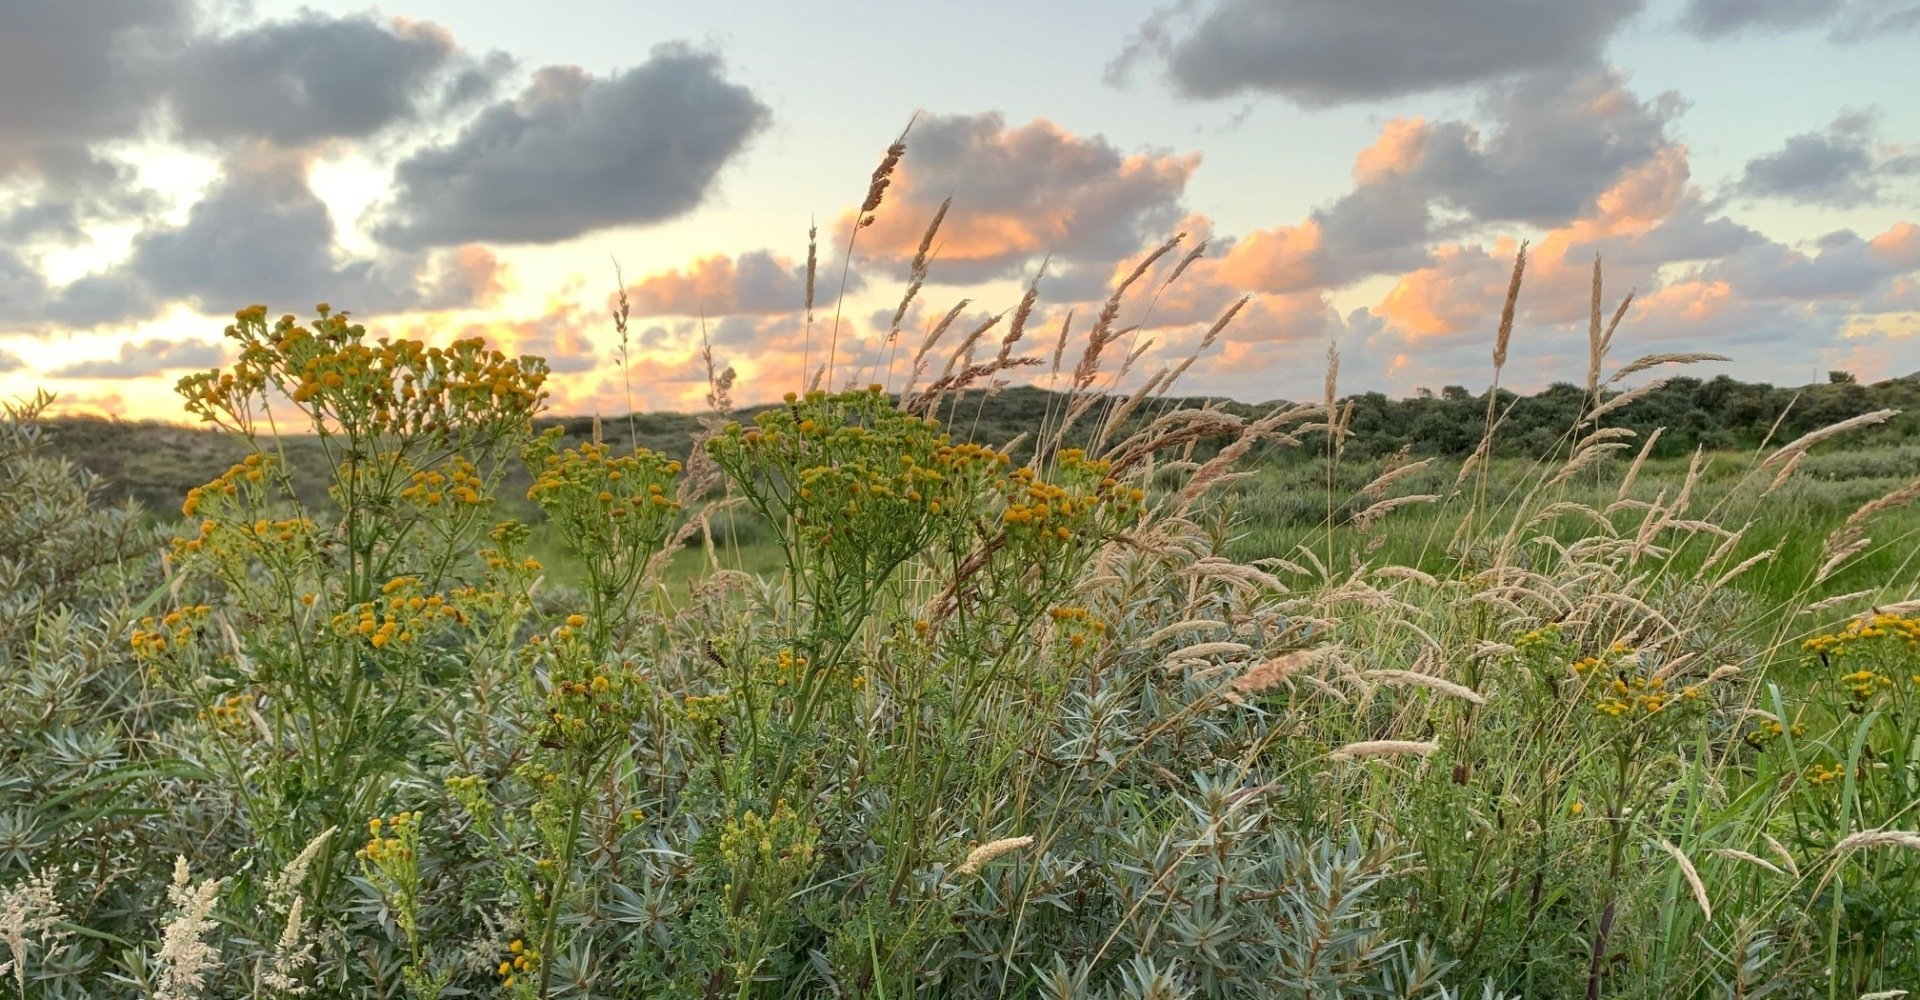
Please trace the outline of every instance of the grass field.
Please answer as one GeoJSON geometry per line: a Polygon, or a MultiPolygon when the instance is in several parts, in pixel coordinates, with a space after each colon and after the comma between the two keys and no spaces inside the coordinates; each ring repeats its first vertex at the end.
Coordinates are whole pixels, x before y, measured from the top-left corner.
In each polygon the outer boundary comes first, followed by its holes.
{"type": "Polygon", "coordinates": [[[667,454],[576,420],[539,435],[541,361],[372,341],[337,317],[274,326],[250,309],[235,321],[245,363],[181,385],[187,409],[229,432],[223,439],[164,429],[173,463],[107,435],[85,444],[178,518],[107,504],[47,434],[105,432],[41,419],[42,400],[8,408],[0,443],[0,983],[24,996],[735,997],[1888,997],[1920,978],[1920,738],[1920,447],[1859,443],[1893,416],[1870,410],[1750,450],[1657,456],[1646,433],[1580,416],[1618,398],[1595,393],[1543,459],[1512,458],[1485,435],[1467,458],[1327,449],[1352,412],[1340,403],[1162,409],[1107,436],[1073,426],[1128,403],[1086,391],[1045,399],[1020,453],[927,416],[958,408],[872,389],[795,395],[671,451],[691,418],[651,421],[667,454]],[[301,436],[245,434],[253,392],[299,401],[301,436]]]}

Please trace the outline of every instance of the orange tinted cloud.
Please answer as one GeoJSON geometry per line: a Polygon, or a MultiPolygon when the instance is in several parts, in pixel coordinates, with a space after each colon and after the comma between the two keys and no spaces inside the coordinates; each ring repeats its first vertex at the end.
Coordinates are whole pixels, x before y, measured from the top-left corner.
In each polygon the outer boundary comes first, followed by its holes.
{"type": "MultiPolygon", "coordinates": [[[[1478,247],[1448,246],[1435,251],[1435,264],[1403,274],[1373,312],[1412,338],[1452,336],[1473,329],[1491,329],[1490,317],[1497,316],[1511,279],[1511,263],[1478,247]]],[[[1501,255],[1511,251],[1512,247],[1500,246],[1501,255]]]]}
{"type": "MultiPolygon", "coordinates": [[[[736,257],[720,254],[700,258],[684,268],[665,271],[642,278],[628,289],[629,304],[634,316],[711,316],[797,312],[805,306],[805,265],[763,250],[747,252],[736,257]]],[[[859,290],[857,274],[848,291],[859,290]]]]}
{"type": "Polygon", "coordinates": [[[1392,119],[1384,127],[1374,145],[1356,155],[1353,170],[1355,180],[1362,184],[1375,182],[1390,174],[1406,173],[1417,165],[1423,153],[1428,130],[1426,120],[1420,117],[1392,119]]]}
{"type": "Polygon", "coordinates": [[[1904,221],[1895,224],[1868,242],[1872,252],[1891,265],[1900,268],[1920,268],[1920,225],[1904,221]]]}
{"type": "MultiPolygon", "coordinates": [[[[970,116],[936,116],[922,120],[907,137],[907,150],[871,226],[859,231],[859,253],[902,262],[914,254],[936,209],[950,195],[954,204],[936,239],[933,280],[964,281],[1010,274],[1031,258],[1050,252],[1060,262],[1105,265],[1157,240],[1185,214],[1178,201],[1201,158],[1196,154],[1153,152],[1123,154],[1101,136],[1081,136],[1043,118],[1011,128],[997,112],[970,116]]],[[[839,222],[840,245],[855,221],[849,212],[839,222]]]]}

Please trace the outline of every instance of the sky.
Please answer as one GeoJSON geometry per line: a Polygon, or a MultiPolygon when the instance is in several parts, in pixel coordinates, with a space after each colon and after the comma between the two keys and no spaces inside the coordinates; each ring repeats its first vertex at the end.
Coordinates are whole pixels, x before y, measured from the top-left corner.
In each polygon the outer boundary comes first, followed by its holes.
{"type": "Polygon", "coordinates": [[[324,301],[381,334],[440,342],[471,335],[550,360],[555,412],[700,409],[708,390],[706,357],[736,373],[736,402],[766,401],[805,384],[832,350],[831,384],[925,385],[973,330],[990,358],[1035,276],[1039,298],[1012,353],[1038,359],[1006,377],[1046,385],[1063,335],[1069,368],[1110,291],[1153,248],[1184,234],[1123,299],[1103,385],[1130,387],[1194,356],[1179,389],[1255,401],[1320,398],[1332,349],[1342,394],[1488,384],[1493,337],[1518,249],[1529,253],[1503,384],[1524,390],[1586,379],[1592,264],[1601,261],[1605,312],[1634,295],[1613,345],[1615,366],[1647,352],[1723,353],[1692,372],[1801,385],[1841,369],[1869,381],[1920,371],[1920,5],[1916,0],[968,0],[652,3],[575,0],[424,0],[383,6],[250,0],[0,0],[0,400],[49,389],[64,410],[180,420],[175,381],[233,358],[221,329],[250,303],[307,318],[324,301]],[[868,225],[856,225],[872,172],[904,129],[906,151],[868,225]],[[923,285],[894,324],[922,236],[946,200],[923,285]],[[819,241],[814,315],[804,309],[809,230],[819,241]],[[624,357],[609,311],[623,289],[630,309],[624,357]],[[929,372],[911,358],[951,312],[929,372]],[[1210,343],[1205,333],[1242,296],[1248,302],[1210,343]]]}

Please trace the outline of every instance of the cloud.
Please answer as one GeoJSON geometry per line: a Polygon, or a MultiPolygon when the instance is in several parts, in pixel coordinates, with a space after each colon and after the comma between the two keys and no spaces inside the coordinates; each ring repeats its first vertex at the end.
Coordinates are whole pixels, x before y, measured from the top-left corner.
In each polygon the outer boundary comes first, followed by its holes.
{"type": "Polygon", "coordinates": [[[252,26],[232,34],[197,37],[168,64],[168,94],[177,131],[189,139],[224,143],[264,140],[288,148],[325,140],[366,138],[396,123],[417,120],[435,109],[446,94],[471,99],[478,67],[464,57],[449,31],[430,23],[397,19],[387,23],[365,14],[336,18],[305,11],[299,17],[252,26]]]}
{"type": "MultiPolygon", "coordinates": [[[[1384,131],[1381,144],[1361,156],[1355,167],[1361,183],[1353,198],[1387,201],[1401,188],[1408,199],[1458,210],[1475,222],[1519,222],[1552,226],[1582,213],[1629,172],[1675,147],[1666,132],[1683,105],[1670,93],[1645,102],[1632,94],[1618,70],[1603,69],[1579,73],[1541,75],[1491,86],[1480,104],[1487,128],[1465,121],[1400,120],[1384,131]]],[[[1363,235],[1357,242],[1368,247],[1364,234],[1380,226],[1361,224],[1342,217],[1406,216],[1412,214],[1402,205],[1396,213],[1356,212],[1338,203],[1324,212],[1323,224],[1332,234],[1343,230],[1363,235]]]]}
{"type": "Polygon", "coordinates": [[[1920,7],[1909,0],[1690,0],[1680,19],[1681,28],[1699,38],[1713,40],[1753,33],[1825,29],[1830,40],[1843,43],[1858,42],[1890,33],[1920,29],[1920,7]]]}
{"type": "MultiPolygon", "coordinates": [[[[638,316],[715,316],[796,312],[804,308],[806,292],[806,266],[764,250],[755,250],[732,257],[720,254],[702,258],[684,268],[659,272],[640,279],[627,289],[631,312],[638,316]]],[[[857,273],[849,282],[848,292],[858,291],[861,286],[857,273]]]]}
{"type": "MultiPolygon", "coordinates": [[[[937,206],[950,195],[954,204],[936,239],[937,253],[930,280],[968,283],[1020,273],[1024,266],[1048,253],[1063,266],[1091,263],[1103,269],[1121,258],[1166,238],[1186,213],[1179,201],[1199,161],[1198,155],[1161,152],[1122,153],[1102,136],[1081,137],[1043,119],[1010,128],[1001,114],[922,116],[907,137],[908,151],[873,225],[859,234],[858,253],[901,264],[912,257],[937,206]]],[[[841,219],[842,241],[854,217],[841,219]]]]}
{"type": "Polygon", "coordinates": [[[1109,68],[1109,80],[1121,80],[1141,61],[1159,64],[1176,93],[1184,97],[1206,99],[1253,93],[1277,94],[1304,106],[1321,107],[1389,98],[1485,82],[1523,73],[1591,66],[1610,36],[1640,9],[1641,0],[1594,0],[1578,3],[1541,3],[1534,0],[1470,0],[1452,3],[1404,3],[1397,0],[1220,0],[1199,4],[1190,1],[1158,9],[1138,30],[1109,68]]]}
{"type": "Polygon", "coordinates": [[[664,221],[686,213],[703,202],[720,170],[768,123],[770,112],[748,88],[725,80],[720,58],[679,45],[662,45],[642,65],[612,77],[597,78],[576,67],[544,67],[518,99],[489,105],[451,143],[418,150],[396,167],[394,200],[382,208],[374,234],[384,242],[407,250],[471,242],[552,243],[613,226],[664,221]]]}
{"type": "Polygon", "coordinates": [[[45,3],[11,2],[0,6],[0,92],[11,96],[0,104],[0,178],[44,158],[49,150],[63,150],[67,156],[97,141],[126,138],[139,129],[150,107],[152,78],[158,53],[173,48],[190,28],[191,0],[100,0],[86,3],[45,3]]]}
{"type": "Polygon", "coordinates": [[[149,376],[172,370],[213,368],[223,362],[223,348],[217,344],[198,341],[177,341],[155,338],[141,343],[128,342],[122,344],[116,357],[78,362],[48,372],[49,377],[64,379],[131,379],[149,376]]]}
{"type": "Polygon", "coordinates": [[[335,225],[325,205],[307,184],[305,160],[286,155],[258,155],[231,160],[212,189],[191,208],[183,225],[144,232],[135,239],[129,267],[157,297],[189,301],[209,312],[221,313],[256,301],[300,306],[326,300],[361,313],[455,308],[487,303],[499,289],[498,265],[490,251],[474,246],[439,255],[389,254],[377,259],[340,259],[335,249],[335,225]]]}
{"type": "Polygon", "coordinates": [[[1920,174],[1920,154],[1894,150],[1878,142],[1876,114],[1864,112],[1845,112],[1823,131],[1791,135],[1777,151],[1749,160],[1734,190],[1749,197],[1773,197],[1804,205],[1840,208],[1856,207],[1881,201],[1888,179],[1920,174]]]}
{"type": "Polygon", "coordinates": [[[14,161],[16,172],[9,190],[0,190],[0,239],[15,245],[44,241],[72,244],[82,240],[89,225],[138,219],[151,213],[160,205],[157,194],[139,186],[133,168],[120,159],[83,146],[52,145],[20,153],[14,161]]]}
{"type": "Polygon", "coordinates": [[[16,355],[0,349],[0,375],[20,370],[25,367],[25,362],[16,355]]]}

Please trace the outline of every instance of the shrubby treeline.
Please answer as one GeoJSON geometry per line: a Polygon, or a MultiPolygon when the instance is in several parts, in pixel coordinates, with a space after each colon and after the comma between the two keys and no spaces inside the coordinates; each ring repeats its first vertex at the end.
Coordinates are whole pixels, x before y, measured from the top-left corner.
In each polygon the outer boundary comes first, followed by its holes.
{"type": "MultiPolygon", "coordinates": [[[[1664,429],[1652,456],[1670,458],[1696,449],[1751,449],[1770,439],[1778,443],[1823,426],[1883,408],[1900,409],[1902,416],[1864,433],[1856,444],[1893,443],[1920,438],[1920,374],[1869,384],[1835,372],[1826,383],[1793,388],[1743,382],[1728,376],[1673,378],[1628,407],[1602,418],[1604,425],[1629,428],[1645,439],[1655,427],[1664,429]]],[[[130,497],[161,516],[171,517],[188,489],[203,483],[242,454],[234,443],[199,428],[79,417],[48,418],[49,450],[101,477],[100,494],[111,501],[130,497]]],[[[1383,458],[1404,448],[1418,456],[1464,458],[1481,442],[1485,429],[1488,396],[1456,385],[1397,399],[1371,392],[1342,398],[1353,407],[1344,448],[1355,458],[1383,458]]],[[[1495,409],[1502,425],[1492,444],[1496,457],[1545,458],[1564,445],[1566,431],[1591,403],[1584,389],[1569,383],[1557,383],[1527,396],[1500,390],[1495,409]]],[[[1063,394],[1030,387],[1011,387],[995,393],[972,392],[950,399],[937,416],[970,440],[1014,442],[1061,409],[1063,394]]],[[[542,416],[536,429],[558,428],[570,445],[592,440],[598,423],[602,440],[618,450],[641,447],[685,460],[702,423],[698,415],[662,413],[603,418],[542,416]]],[[[1131,432],[1168,410],[1212,405],[1246,418],[1263,410],[1261,406],[1205,397],[1167,397],[1133,412],[1124,423],[1131,432]]],[[[309,442],[294,435],[286,443],[298,489],[311,500],[324,489],[309,442]]],[[[1311,450],[1261,452],[1278,465],[1316,460],[1311,450]]],[[[1217,438],[1197,442],[1196,454],[1212,455],[1223,443],[1217,438]]],[[[1031,437],[1014,444],[1016,458],[1030,457],[1031,437]]],[[[1085,445],[1086,427],[1071,430],[1071,443],[1085,445]]],[[[740,415],[749,420],[763,408],[746,408],[740,415]]]]}

